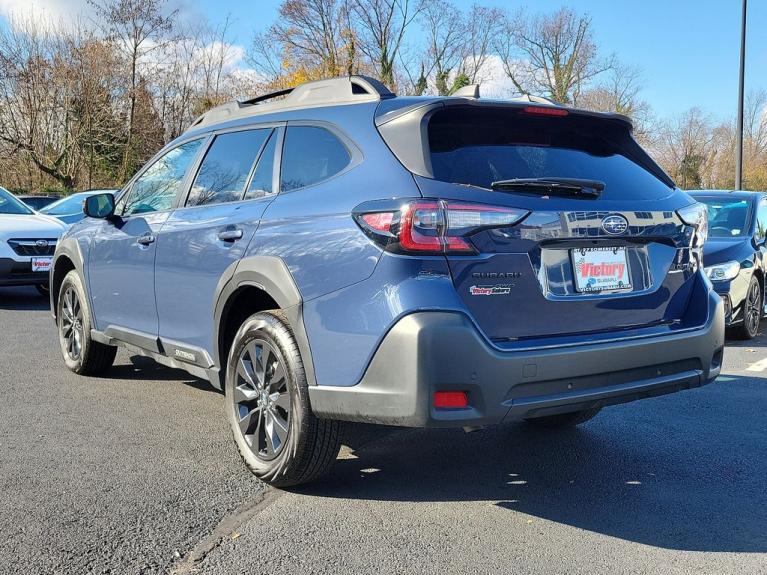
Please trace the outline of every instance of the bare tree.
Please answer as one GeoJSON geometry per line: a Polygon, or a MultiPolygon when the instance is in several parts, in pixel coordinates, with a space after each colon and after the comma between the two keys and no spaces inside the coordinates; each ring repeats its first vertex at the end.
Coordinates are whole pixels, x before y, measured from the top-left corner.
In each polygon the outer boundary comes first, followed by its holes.
{"type": "Polygon", "coordinates": [[[119,75],[114,72],[119,69],[116,60],[116,56],[110,45],[100,40],[89,36],[82,38],[70,36],[68,40],[71,61],[69,67],[73,85],[74,97],[70,105],[73,137],[77,139],[80,152],[85,159],[86,169],[85,174],[79,174],[78,180],[88,187],[113,185],[117,174],[113,168],[120,164],[122,148],[122,128],[120,118],[115,114],[114,95],[120,83],[119,75]]]}
{"type": "Polygon", "coordinates": [[[712,163],[716,153],[714,134],[710,117],[698,108],[692,108],[668,122],[663,128],[655,151],[657,158],[666,171],[675,179],[678,185],[684,189],[692,189],[711,186],[711,174],[712,163]]]}
{"type": "Polygon", "coordinates": [[[116,47],[126,58],[129,71],[128,76],[128,111],[127,138],[121,171],[123,179],[130,174],[142,159],[136,152],[134,140],[136,135],[135,124],[136,109],[138,101],[138,89],[140,82],[140,63],[151,52],[159,49],[167,43],[177,11],[166,11],[167,0],[87,0],[95,10],[99,25],[116,47]]]}
{"type": "Polygon", "coordinates": [[[376,70],[380,80],[385,84],[394,87],[395,81],[395,65],[404,42],[405,34],[423,8],[423,0],[349,0],[350,15],[353,21],[358,38],[359,49],[369,59],[371,64],[376,70]]]}
{"type": "Polygon", "coordinates": [[[421,17],[422,29],[426,33],[427,41],[426,49],[422,52],[423,56],[419,63],[420,72],[414,93],[419,94],[426,90],[429,78],[433,78],[435,92],[440,95],[448,95],[451,90],[450,79],[460,64],[463,56],[464,41],[463,36],[464,21],[461,13],[449,0],[435,0],[425,5],[421,17]]]}
{"type": "Polygon", "coordinates": [[[459,74],[465,76],[467,84],[477,83],[485,78],[480,77],[492,52],[493,46],[499,36],[503,31],[503,13],[500,9],[487,7],[477,4],[473,4],[466,18],[465,38],[462,50],[463,54],[459,74]]]}
{"type": "Polygon", "coordinates": [[[651,108],[647,102],[641,98],[642,84],[642,73],[639,68],[621,63],[616,62],[614,66],[604,74],[600,81],[595,87],[587,89],[581,92],[575,105],[585,109],[603,112],[619,113],[633,119],[635,137],[643,143],[649,143],[656,131],[651,108]]]}
{"type": "Polygon", "coordinates": [[[521,94],[545,95],[558,103],[573,104],[591,80],[614,66],[614,56],[603,59],[599,57],[589,15],[577,15],[572,9],[563,8],[553,14],[546,14],[529,17],[521,13],[508,17],[505,26],[505,31],[497,36],[495,46],[506,74],[521,94]]]}
{"type": "Polygon", "coordinates": [[[77,82],[77,74],[72,65],[73,51],[79,43],[79,38],[66,37],[61,29],[36,23],[31,20],[12,20],[9,26],[0,32],[0,140],[7,155],[25,157],[42,173],[56,181],[64,188],[74,188],[78,171],[83,161],[80,145],[82,123],[77,121],[76,109],[78,101],[82,102],[83,94],[77,82]]]}
{"type": "Polygon", "coordinates": [[[767,90],[762,89],[752,91],[747,95],[744,108],[745,108],[744,121],[745,129],[746,151],[748,156],[762,156],[767,154],[767,90]]]}
{"type": "Polygon", "coordinates": [[[270,28],[270,35],[280,42],[285,53],[293,60],[300,63],[308,68],[315,69],[323,76],[338,76],[348,65],[346,59],[347,41],[349,37],[347,33],[348,14],[345,0],[285,0],[280,7],[278,21],[270,28]]]}

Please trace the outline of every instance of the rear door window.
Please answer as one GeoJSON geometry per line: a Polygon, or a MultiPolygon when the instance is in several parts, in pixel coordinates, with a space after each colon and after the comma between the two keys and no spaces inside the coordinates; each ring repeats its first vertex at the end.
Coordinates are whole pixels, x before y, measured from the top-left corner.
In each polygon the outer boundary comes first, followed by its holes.
{"type": "Polygon", "coordinates": [[[313,126],[288,126],[283,147],[280,183],[282,191],[288,191],[308,186],[328,179],[340,172],[349,165],[351,158],[350,152],[342,142],[335,135],[325,128],[313,126]]]}
{"type": "Polygon", "coordinates": [[[630,136],[628,128],[621,124],[603,119],[578,116],[560,117],[533,116],[516,109],[491,108],[479,109],[462,106],[454,106],[435,113],[428,124],[428,137],[433,176],[438,180],[490,188],[495,181],[517,178],[559,177],[598,180],[606,184],[605,191],[614,197],[644,199],[668,194],[669,186],[652,172],[658,169],[630,136]]]}
{"type": "Polygon", "coordinates": [[[242,200],[246,183],[252,167],[259,153],[270,134],[272,129],[254,129],[250,130],[224,133],[217,136],[206,153],[191,189],[186,205],[193,206],[216,204],[242,200]]]}
{"type": "Polygon", "coordinates": [[[277,132],[272,132],[267,143],[259,157],[258,163],[252,177],[246,193],[245,199],[255,199],[267,196],[273,194],[273,185],[274,165],[277,141],[277,132]]]}

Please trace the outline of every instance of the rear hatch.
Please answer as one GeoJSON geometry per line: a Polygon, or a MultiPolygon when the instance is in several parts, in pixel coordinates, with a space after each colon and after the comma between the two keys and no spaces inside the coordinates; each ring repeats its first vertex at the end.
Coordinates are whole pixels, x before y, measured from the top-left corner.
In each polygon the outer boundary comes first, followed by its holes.
{"type": "Polygon", "coordinates": [[[604,333],[678,323],[685,313],[693,286],[693,266],[689,265],[690,230],[675,211],[691,202],[631,138],[630,124],[616,117],[602,117],[542,106],[483,106],[466,104],[445,106],[425,117],[430,176],[415,175],[423,197],[445,199],[448,203],[469,202],[529,210],[529,214],[513,227],[480,229],[469,237],[477,255],[446,255],[456,290],[482,330],[493,340],[501,342],[604,333]],[[587,184],[561,186],[556,183],[574,179],[587,184]],[[540,183],[531,179],[555,180],[540,183]]]}

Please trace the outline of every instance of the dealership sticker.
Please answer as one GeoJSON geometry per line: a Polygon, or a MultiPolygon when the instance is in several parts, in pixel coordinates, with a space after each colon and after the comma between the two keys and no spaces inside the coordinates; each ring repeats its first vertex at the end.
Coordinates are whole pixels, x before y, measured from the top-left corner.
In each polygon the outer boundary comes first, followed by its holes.
{"type": "Polygon", "coordinates": [[[51,262],[52,258],[48,257],[41,257],[37,258],[32,258],[31,262],[32,272],[46,272],[50,270],[51,262]]]}
{"type": "Polygon", "coordinates": [[[510,294],[513,285],[475,286],[470,286],[470,294],[473,296],[482,296],[505,295],[510,294]]]}

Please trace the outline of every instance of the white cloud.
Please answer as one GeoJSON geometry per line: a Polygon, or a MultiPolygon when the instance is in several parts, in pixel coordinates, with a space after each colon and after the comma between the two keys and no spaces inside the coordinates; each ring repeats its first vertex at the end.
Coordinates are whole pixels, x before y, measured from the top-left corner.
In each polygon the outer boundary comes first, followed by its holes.
{"type": "Polygon", "coordinates": [[[500,57],[496,55],[489,55],[480,70],[478,76],[478,80],[480,84],[480,93],[483,98],[494,98],[501,99],[513,96],[517,96],[518,92],[511,81],[505,73],[500,57]]]}
{"type": "Polygon", "coordinates": [[[80,17],[91,12],[86,0],[0,0],[0,14],[7,18],[15,18],[28,19],[38,23],[45,24],[70,23],[74,22],[80,17]]]}

